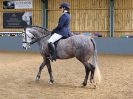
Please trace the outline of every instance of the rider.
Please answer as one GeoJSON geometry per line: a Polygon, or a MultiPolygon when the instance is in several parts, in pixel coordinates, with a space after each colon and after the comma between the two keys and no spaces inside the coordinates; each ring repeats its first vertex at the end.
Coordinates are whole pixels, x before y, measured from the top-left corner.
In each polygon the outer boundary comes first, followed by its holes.
{"type": "Polygon", "coordinates": [[[56,60],[56,54],[55,47],[54,43],[60,39],[63,38],[67,38],[71,36],[70,27],[70,14],[69,9],[70,11],[70,7],[69,3],[62,3],[59,8],[60,8],[60,9],[62,12],[63,13],[59,19],[57,27],[54,29],[53,28],[52,35],[48,41],[48,46],[50,50],[50,57],[51,61],[56,60]]]}

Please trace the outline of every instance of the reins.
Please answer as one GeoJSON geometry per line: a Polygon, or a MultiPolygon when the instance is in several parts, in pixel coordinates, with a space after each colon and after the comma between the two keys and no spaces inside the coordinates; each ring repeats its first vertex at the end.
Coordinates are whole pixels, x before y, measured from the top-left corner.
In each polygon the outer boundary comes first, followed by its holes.
{"type": "Polygon", "coordinates": [[[48,34],[48,35],[43,36],[39,38],[37,38],[31,42],[30,41],[30,45],[31,45],[39,41],[43,38],[48,36],[52,34],[48,34]]]}

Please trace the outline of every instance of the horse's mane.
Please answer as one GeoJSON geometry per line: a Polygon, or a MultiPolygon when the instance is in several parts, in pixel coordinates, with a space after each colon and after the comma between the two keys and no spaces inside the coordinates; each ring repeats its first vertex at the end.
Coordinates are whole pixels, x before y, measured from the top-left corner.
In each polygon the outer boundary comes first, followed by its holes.
{"type": "MultiPolygon", "coordinates": [[[[49,34],[51,34],[51,33],[47,28],[39,26],[27,26],[29,27],[25,27],[24,30],[26,30],[26,28],[35,28],[33,27],[38,28],[39,28],[45,31],[49,34]]],[[[43,32],[42,31],[42,33],[43,33],[43,32]]]]}
{"type": "Polygon", "coordinates": [[[30,28],[35,27],[43,29],[46,31],[50,31],[48,29],[44,27],[38,26],[34,25],[36,26],[30,26],[24,27],[24,30],[26,30],[26,28],[30,28]]]}

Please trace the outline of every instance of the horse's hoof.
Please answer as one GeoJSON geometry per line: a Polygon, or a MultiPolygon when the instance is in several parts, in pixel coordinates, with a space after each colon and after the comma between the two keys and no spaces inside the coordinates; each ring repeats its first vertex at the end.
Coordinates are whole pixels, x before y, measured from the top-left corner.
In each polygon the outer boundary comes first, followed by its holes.
{"type": "Polygon", "coordinates": [[[55,82],[53,80],[49,80],[48,83],[49,84],[51,85],[55,82]]]}
{"type": "Polygon", "coordinates": [[[37,74],[36,81],[39,81],[40,80],[40,76],[38,75],[37,74]]]}
{"type": "Polygon", "coordinates": [[[87,85],[88,84],[83,82],[82,85],[83,87],[87,85]]]}

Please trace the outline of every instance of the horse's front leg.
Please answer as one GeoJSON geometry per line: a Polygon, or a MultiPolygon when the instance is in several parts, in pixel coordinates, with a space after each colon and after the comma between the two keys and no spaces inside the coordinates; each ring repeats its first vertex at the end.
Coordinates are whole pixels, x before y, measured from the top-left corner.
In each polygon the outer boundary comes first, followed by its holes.
{"type": "Polygon", "coordinates": [[[38,73],[36,77],[36,81],[40,80],[40,78],[42,70],[47,63],[47,61],[45,59],[40,66],[39,69],[38,73]]]}
{"type": "Polygon", "coordinates": [[[54,80],[52,73],[52,70],[50,60],[48,60],[47,65],[46,63],[49,74],[50,77],[49,84],[53,84],[54,80]]]}

